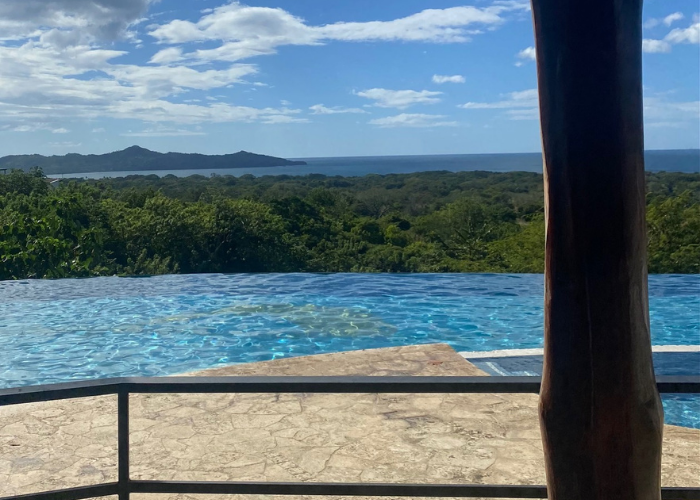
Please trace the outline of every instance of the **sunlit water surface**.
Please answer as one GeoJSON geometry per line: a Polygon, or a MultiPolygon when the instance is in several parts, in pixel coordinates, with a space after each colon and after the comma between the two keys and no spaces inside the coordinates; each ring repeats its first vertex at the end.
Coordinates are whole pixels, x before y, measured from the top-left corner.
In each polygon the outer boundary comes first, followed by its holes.
{"type": "MultiPolygon", "coordinates": [[[[393,346],[445,342],[460,352],[542,347],[543,275],[445,274],[390,275],[386,274],[241,274],[237,275],[177,275],[142,278],[104,278],[0,282],[0,388],[102,377],[168,375],[235,363],[261,361],[284,357],[393,346]]],[[[700,276],[659,275],[650,277],[650,313],[653,345],[700,345],[700,276]]],[[[667,422],[700,427],[700,408],[696,399],[684,397],[667,404],[667,422]]],[[[677,367],[683,373],[699,373],[699,366],[677,367]]]]}

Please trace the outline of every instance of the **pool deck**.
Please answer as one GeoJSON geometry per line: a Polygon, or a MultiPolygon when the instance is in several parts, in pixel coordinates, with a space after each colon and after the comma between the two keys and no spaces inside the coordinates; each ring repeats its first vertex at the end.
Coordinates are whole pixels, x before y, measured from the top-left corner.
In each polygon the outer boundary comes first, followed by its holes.
{"type": "MultiPolygon", "coordinates": [[[[349,395],[299,394],[261,395],[253,394],[213,395],[131,395],[131,446],[132,479],[311,481],[346,482],[415,482],[543,484],[545,480],[535,395],[439,394],[365,394],[349,395]]],[[[105,396],[77,400],[37,403],[0,408],[0,497],[116,480],[116,396],[105,396]]],[[[487,376],[446,345],[436,344],[298,357],[212,369],[186,375],[434,375],[487,376]]],[[[700,430],[666,426],[664,435],[663,482],[664,486],[697,486],[700,482],[700,430]]],[[[150,499],[181,498],[204,499],[207,495],[132,495],[150,499]]]]}

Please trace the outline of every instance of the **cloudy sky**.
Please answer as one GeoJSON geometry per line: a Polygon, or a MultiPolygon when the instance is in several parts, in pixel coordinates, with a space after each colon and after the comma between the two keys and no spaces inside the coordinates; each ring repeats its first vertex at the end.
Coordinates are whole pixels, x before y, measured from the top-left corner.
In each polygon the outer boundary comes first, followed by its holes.
{"type": "MultiPolygon", "coordinates": [[[[538,151],[540,146],[532,27],[528,3],[517,0],[251,0],[244,2],[217,0],[0,0],[0,156],[11,154],[103,153],[136,144],[159,151],[222,153],[246,150],[288,157],[538,151]]],[[[700,17],[697,3],[686,0],[646,0],[644,18],[644,65],[646,144],[649,149],[698,148],[700,139],[700,17]]]]}

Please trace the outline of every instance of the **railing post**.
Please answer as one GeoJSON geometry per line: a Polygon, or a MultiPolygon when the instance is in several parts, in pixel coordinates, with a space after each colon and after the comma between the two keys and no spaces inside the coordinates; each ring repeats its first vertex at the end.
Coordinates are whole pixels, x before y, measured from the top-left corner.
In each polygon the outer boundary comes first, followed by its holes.
{"type": "Polygon", "coordinates": [[[130,496],[129,451],[129,394],[127,390],[120,388],[118,394],[118,492],[119,500],[129,500],[130,496]]]}

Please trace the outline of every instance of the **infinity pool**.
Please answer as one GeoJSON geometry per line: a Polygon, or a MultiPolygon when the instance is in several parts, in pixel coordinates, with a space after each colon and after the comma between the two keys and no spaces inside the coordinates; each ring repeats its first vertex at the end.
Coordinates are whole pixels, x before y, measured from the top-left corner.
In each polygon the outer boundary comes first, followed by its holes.
{"type": "MultiPolygon", "coordinates": [[[[176,275],[142,278],[104,278],[0,282],[0,387],[57,382],[78,379],[137,375],[150,376],[167,375],[234,363],[268,360],[273,358],[412,344],[446,342],[460,352],[542,347],[543,299],[543,275],[443,274],[392,275],[384,274],[246,274],[240,275],[176,275]]],[[[652,338],[654,345],[700,345],[700,276],[650,276],[650,299],[652,338]]]]}

